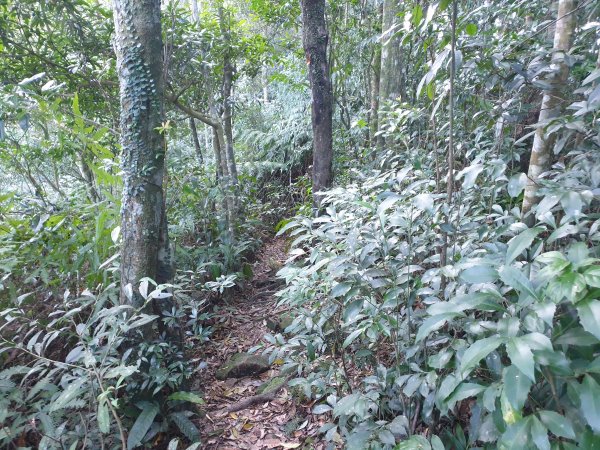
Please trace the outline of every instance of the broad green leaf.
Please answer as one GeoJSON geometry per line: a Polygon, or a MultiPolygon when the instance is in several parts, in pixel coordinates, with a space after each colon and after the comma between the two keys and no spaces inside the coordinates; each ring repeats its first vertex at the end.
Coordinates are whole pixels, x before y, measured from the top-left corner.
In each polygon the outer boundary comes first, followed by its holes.
{"type": "Polygon", "coordinates": [[[431,446],[429,442],[428,442],[426,438],[420,435],[415,435],[410,438],[406,440],[402,441],[396,446],[396,450],[431,450],[431,446]]]}
{"type": "Polygon", "coordinates": [[[515,267],[507,265],[505,266],[501,266],[498,272],[501,280],[519,293],[526,294],[537,300],[538,296],[531,283],[523,273],[515,267]]]}
{"type": "Polygon", "coordinates": [[[465,29],[466,33],[470,36],[475,36],[477,33],[478,29],[477,25],[473,23],[470,23],[466,25],[465,29]]]}
{"type": "Polygon", "coordinates": [[[431,212],[433,212],[434,202],[433,196],[428,193],[422,193],[413,197],[412,201],[415,206],[419,209],[431,212]]]}
{"type": "Polygon", "coordinates": [[[526,249],[530,247],[533,241],[537,235],[544,230],[540,227],[536,227],[534,228],[530,228],[525,230],[511,239],[508,243],[505,262],[507,266],[513,261],[526,249]]]}
{"type": "Polygon", "coordinates": [[[498,445],[498,450],[523,450],[531,448],[529,438],[530,434],[531,422],[529,418],[523,418],[508,426],[506,430],[499,440],[498,445]]]}
{"type": "Polygon", "coordinates": [[[389,445],[394,445],[396,444],[396,440],[394,436],[390,431],[386,429],[383,429],[379,431],[378,435],[379,441],[380,441],[384,444],[389,445]]]}
{"type": "Polygon", "coordinates": [[[571,421],[568,417],[559,414],[553,411],[539,411],[538,414],[540,419],[543,423],[554,435],[570,439],[575,439],[576,437],[571,421]]]}
{"type": "Polygon", "coordinates": [[[331,292],[331,296],[334,298],[342,296],[349,292],[352,287],[352,283],[338,283],[332,288],[331,292]]]}
{"type": "Polygon", "coordinates": [[[450,313],[445,313],[427,318],[421,325],[417,333],[416,340],[418,342],[429,336],[430,334],[444,326],[446,322],[455,318],[462,315],[461,313],[456,313],[452,312],[450,313]]]}
{"type": "Polygon", "coordinates": [[[458,179],[464,178],[462,189],[466,190],[474,186],[477,178],[479,174],[483,171],[483,164],[474,164],[469,166],[468,166],[459,172],[456,177],[458,179]]]}
{"type": "Polygon", "coordinates": [[[334,407],[333,412],[334,417],[337,417],[341,415],[350,415],[354,412],[356,405],[360,398],[360,394],[351,394],[342,398],[336,403],[334,407]]]}
{"type": "Polygon", "coordinates": [[[426,89],[426,93],[429,99],[433,101],[435,97],[435,82],[433,81],[429,83],[428,82],[426,89]]]}
{"type": "Polygon", "coordinates": [[[585,280],[587,284],[593,287],[600,288],[600,266],[592,266],[584,271],[583,275],[585,280]]]}
{"type": "Polygon", "coordinates": [[[519,369],[514,366],[510,366],[505,369],[503,374],[504,388],[504,395],[514,410],[520,412],[524,406],[532,384],[531,380],[522,373],[519,369]]]}
{"type": "Polygon", "coordinates": [[[526,341],[517,337],[510,339],[506,346],[507,353],[513,365],[514,365],[533,382],[535,382],[534,359],[531,349],[527,341],[526,341]]]}
{"type": "Polygon", "coordinates": [[[345,307],[344,312],[343,319],[344,317],[344,322],[349,323],[353,322],[357,317],[363,308],[364,300],[359,299],[352,302],[345,307]]]}
{"type": "Polygon", "coordinates": [[[188,440],[192,442],[200,440],[200,433],[198,429],[194,423],[188,418],[185,412],[181,411],[175,411],[170,414],[170,418],[177,426],[181,432],[185,435],[188,440]]]}
{"type": "Polygon", "coordinates": [[[393,433],[397,435],[404,435],[408,434],[409,423],[407,418],[403,415],[399,415],[394,418],[386,427],[393,433]]]}
{"type": "Polygon", "coordinates": [[[546,427],[539,421],[537,417],[531,415],[531,436],[533,441],[538,449],[539,450],[551,450],[550,442],[548,436],[548,431],[546,427]]]}
{"type": "Polygon", "coordinates": [[[155,418],[159,411],[159,407],[153,403],[145,403],[143,409],[128,434],[127,445],[128,450],[131,450],[141,443],[144,437],[150,428],[155,418]]]}
{"type": "Polygon", "coordinates": [[[495,336],[493,337],[485,338],[475,341],[464,353],[462,357],[460,368],[461,373],[466,374],[473,368],[478,365],[481,360],[500,345],[503,341],[503,339],[499,337],[495,336]]]}
{"type": "Polygon", "coordinates": [[[600,434],[600,387],[593,377],[587,374],[579,388],[579,392],[581,401],[581,411],[587,422],[595,433],[600,434]]]}
{"type": "Polygon", "coordinates": [[[82,393],[82,388],[84,384],[88,381],[87,377],[83,376],[81,378],[77,379],[69,384],[54,401],[51,402],[49,410],[51,412],[53,412],[63,408],[66,406],[79,395],[82,393]]]}
{"type": "Polygon", "coordinates": [[[168,400],[185,401],[197,404],[205,404],[205,401],[198,395],[194,393],[190,392],[182,391],[177,391],[168,396],[168,400]]]}
{"type": "Polygon", "coordinates": [[[432,450],[445,450],[444,444],[442,442],[440,438],[436,435],[432,435],[431,440],[431,442],[432,450]]]}
{"type": "Polygon", "coordinates": [[[476,309],[484,311],[504,311],[504,307],[498,303],[505,300],[498,293],[485,291],[483,292],[476,292],[457,296],[446,302],[442,301],[433,304],[427,309],[427,313],[432,316],[448,313],[460,313],[469,309],[476,309]]]}
{"type": "Polygon", "coordinates": [[[591,299],[589,300],[584,300],[576,304],[581,324],[586,331],[592,334],[597,338],[600,339],[600,301],[591,299]]]}
{"type": "Polygon", "coordinates": [[[423,18],[423,10],[421,6],[416,4],[413,8],[412,13],[412,22],[415,27],[418,26],[423,18]]]}
{"type": "Polygon", "coordinates": [[[474,397],[478,395],[486,389],[485,387],[479,384],[473,383],[462,383],[452,394],[446,401],[446,409],[452,409],[456,403],[467,398],[474,397]]]}
{"type": "Polygon", "coordinates": [[[313,414],[323,414],[332,410],[333,409],[330,405],[326,404],[320,404],[316,406],[315,406],[312,411],[313,414]]]}
{"type": "Polygon", "coordinates": [[[105,434],[110,431],[110,423],[109,410],[106,398],[101,398],[98,404],[97,419],[98,424],[100,432],[105,434]]]}
{"type": "Polygon", "coordinates": [[[518,197],[525,187],[527,183],[527,175],[524,173],[519,173],[512,176],[509,181],[507,188],[508,192],[511,197],[518,197]]]}
{"type": "Polygon", "coordinates": [[[355,329],[357,330],[352,331],[344,341],[343,344],[343,348],[345,348],[349,346],[363,331],[362,329],[355,329]]]}
{"type": "Polygon", "coordinates": [[[104,378],[127,377],[138,371],[137,366],[118,366],[108,370],[104,376],[104,378]]]}
{"type": "Polygon", "coordinates": [[[460,278],[464,281],[468,283],[474,284],[483,283],[492,283],[498,279],[498,272],[494,268],[489,265],[485,264],[480,264],[469,267],[462,271],[460,278]]]}
{"type": "Polygon", "coordinates": [[[574,217],[578,217],[581,215],[583,207],[583,199],[580,193],[575,191],[571,191],[561,195],[560,202],[568,218],[574,217]]]}
{"type": "Polygon", "coordinates": [[[567,272],[551,281],[547,290],[546,291],[548,296],[558,302],[564,298],[576,304],[581,298],[580,294],[586,289],[586,283],[583,276],[576,272],[567,272]]]}

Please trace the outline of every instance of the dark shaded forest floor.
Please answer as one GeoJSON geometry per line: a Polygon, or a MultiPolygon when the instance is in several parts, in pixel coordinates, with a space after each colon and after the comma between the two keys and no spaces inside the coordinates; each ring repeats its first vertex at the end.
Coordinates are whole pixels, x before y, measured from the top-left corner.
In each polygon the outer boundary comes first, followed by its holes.
{"type": "Polygon", "coordinates": [[[257,387],[279,374],[279,365],[282,361],[274,361],[269,370],[260,375],[219,381],[215,377],[216,370],[235,353],[245,352],[260,344],[269,345],[263,336],[272,332],[267,325],[267,320],[272,319],[284,312],[284,308],[276,308],[277,299],[274,295],[282,284],[276,277],[276,273],[286,260],[286,240],[275,238],[265,243],[253,265],[253,279],[241,292],[221,305],[215,316],[216,322],[212,339],[202,347],[198,357],[207,362],[207,367],[199,372],[192,386],[203,392],[206,403],[204,410],[205,414],[198,424],[202,434],[202,448],[223,450],[234,449],[323,449],[325,445],[319,442],[317,431],[323,423],[310,413],[312,404],[301,404],[291,395],[290,388],[284,387],[277,392],[272,401],[259,402],[237,412],[227,412],[233,405],[256,395],[257,387]]]}

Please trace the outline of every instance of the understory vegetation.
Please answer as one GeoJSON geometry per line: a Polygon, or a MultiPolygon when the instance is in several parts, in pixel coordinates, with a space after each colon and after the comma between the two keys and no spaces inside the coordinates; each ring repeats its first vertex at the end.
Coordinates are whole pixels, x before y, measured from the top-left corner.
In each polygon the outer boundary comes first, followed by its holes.
{"type": "Polygon", "coordinates": [[[277,234],[290,249],[284,267],[272,263],[282,284],[275,298],[291,320],[250,350],[278,367],[293,398],[319,426],[318,435],[278,448],[417,449],[595,449],[600,440],[600,4],[587,0],[418,1],[368,0],[299,1],[143,0],[37,2],[8,0],[0,7],[0,449],[209,448],[198,422],[207,415],[203,393],[208,358],[201,352],[226,324],[221,313],[249,292],[256,253],[277,234]],[[307,36],[311,25],[325,35],[307,36]],[[327,99],[332,126],[327,136],[327,99]],[[333,163],[327,167],[326,150],[333,153],[333,163]]]}

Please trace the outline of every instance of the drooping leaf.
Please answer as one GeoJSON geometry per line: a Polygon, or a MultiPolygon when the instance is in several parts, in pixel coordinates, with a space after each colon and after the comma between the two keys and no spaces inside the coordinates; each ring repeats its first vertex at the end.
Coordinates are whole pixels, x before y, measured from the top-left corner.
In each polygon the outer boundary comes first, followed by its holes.
{"type": "Polygon", "coordinates": [[[500,345],[504,339],[500,337],[495,336],[491,337],[485,338],[476,341],[465,351],[462,357],[460,368],[461,373],[466,374],[473,368],[478,365],[481,360],[500,345]]]}
{"type": "Polygon", "coordinates": [[[503,374],[504,388],[504,393],[507,399],[514,410],[521,411],[524,406],[532,384],[532,381],[526,376],[515,366],[510,366],[505,369],[503,374]]]}
{"type": "Polygon", "coordinates": [[[418,342],[429,336],[430,334],[439,329],[446,324],[447,321],[451,320],[456,317],[463,315],[458,312],[451,312],[449,313],[445,313],[427,318],[421,325],[417,333],[416,340],[418,342]]]}
{"type": "Polygon", "coordinates": [[[570,439],[575,439],[576,435],[571,421],[568,417],[561,415],[554,411],[543,410],[538,412],[539,417],[542,422],[554,435],[570,439]]]}
{"type": "Polygon", "coordinates": [[[600,301],[591,299],[577,303],[577,309],[581,324],[586,331],[592,334],[597,338],[600,339],[600,301]]]}
{"type": "Polygon", "coordinates": [[[180,431],[185,435],[188,440],[192,442],[200,440],[200,433],[198,429],[194,423],[186,416],[185,412],[181,411],[177,411],[172,413],[169,417],[176,424],[180,431]]]}
{"type": "Polygon", "coordinates": [[[586,375],[582,383],[579,387],[579,391],[581,402],[581,411],[587,422],[595,433],[600,433],[600,386],[591,375],[586,375]]]}
{"type": "Polygon", "coordinates": [[[508,248],[507,248],[505,264],[508,265],[513,261],[526,249],[530,247],[533,241],[537,235],[544,230],[540,227],[533,228],[529,228],[525,230],[511,239],[508,243],[508,248]]]}
{"type": "Polygon", "coordinates": [[[127,445],[128,450],[131,450],[141,443],[144,437],[150,428],[155,418],[159,411],[159,406],[153,403],[146,402],[140,414],[128,434],[127,445]]]}
{"type": "Polygon", "coordinates": [[[510,339],[506,346],[507,353],[513,365],[514,365],[533,382],[535,382],[534,364],[535,365],[533,354],[527,341],[516,337],[510,339]]]}
{"type": "Polygon", "coordinates": [[[550,443],[548,436],[548,431],[546,427],[539,421],[537,417],[533,416],[531,418],[531,436],[533,441],[538,449],[539,450],[551,450],[550,443]]]}
{"type": "Polygon", "coordinates": [[[185,401],[197,404],[205,404],[205,401],[198,395],[194,393],[190,392],[183,391],[179,391],[171,394],[168,398],[170,400],[185,401]]]}
{"type": "Polygon", "coordinates": [[[502,265],[498,271],[501,280],[508,285],[520,293],[524,293],[538,300],[538,296],[528,278],[523,273],[523,272],[511,265],[502,265]]]}
{"type": "Polygon", "coordinates": [[[498,450],[508,450],[517,449],[524,450],[530,448],[530,442],[529,438],[530,434],[531,422],[529,418],[523,418],[508,426],[506,430],[498,442],[498,450]]]}
{"type": "Polygon", "coordinates": [[[487,264],[477,264],[469,267],[462,271],[460,277],[465,282],[474,284],[483,283],[492,283],[498,279],[498,272],[491,266],[487,264]]]}
{"type": "Polygon", "coordinates": [[[527,175],[524,173],[519,173],[512,176],[509,180],[507,188],[508,192],[511,197],[518,197],[525,187],[527,183],[527,175]]]}

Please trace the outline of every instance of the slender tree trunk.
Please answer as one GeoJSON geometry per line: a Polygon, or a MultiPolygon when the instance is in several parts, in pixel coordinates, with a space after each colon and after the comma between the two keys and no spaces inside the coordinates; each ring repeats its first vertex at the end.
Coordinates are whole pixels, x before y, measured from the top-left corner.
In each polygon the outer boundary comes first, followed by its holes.
{"type": "Polygon", "coordinates": [[[222,152],[220,146],[216,127],[212,127],[213,135],[213,149],[214,153],[217,176],[219,183],[221,183],[224,175],[223,168],[223,164],[221,156],[222,152]]]}
{"type": "MultiPolygon", "coordinates": [[[[534,138],[528,172],[528,180],[525,190],[522,208],[524,218],[538,200],[538,191],[540,175],[547,171],[551,168],[553,160],[553,149],[557,134],[546,135],[545,128],[551,120],[559,116],[562,112],[564,105],[564,90],[569,73],[569,68],[563,58],[570,48],[575,25],[574,9],[575,5],[575,0],[558,0],[558,19],[555,27],[552,62],[552,71],[545,81],[551,86],[544,92],[539,115],[537,128],[534,138]]],[[[530,217],[528,223],[533,224],[534,218],[530,217]]]]}
{"type": "Polygon", "coordinates": [[[116,36],[115,43],[120,88],[122,163],[124,175],[124,188],[122,202],[121,301],[139,307],[145,302],[137,289],[140,279],[146,276],[157,280],[159,271],[159,250],[166,259],[170,253],[164,247],[168,245],[164,207],[163,177],[164,173],[165,144],[164,137],[157,129],[163,121],[163,94],[161,21],[160,0],[114,0],[116,36]]]}
{"type": "Polygon", "coordinates": [[[269,82],[268,71],[266,64],[263,64],[262,69],[262,74],[261,72],[262,77],[263,89],[263,104],[266,105],[269,103],[269,91],[268,86],[269,82]]]}
{"type": "Polygon", "coordinates": [[[379,93],[381,102],[388,100],[392,100],[400,96],[404,99],[406,96],[402,70],[403,62],[403,58],[400,39],[394,36],[398,31],[400,26],[398,14],[400,10],[398,4],[398,0],[384,0],[383,6],[382,25],[381,75],[379,93]]]}
{"type": "Polygon", "coordinates": [[[98,202],[100,199],[95,183],[95,178],[93,172],[90,167],[83,154],[80,154],[79,156],[80,162],[80,168],[82,176],[85,181],[88,192],[88,196],[91,202],[98,202]]]}
{"type": "Polygon", "coordinates": [[[233,101],[232,96],[233,78],[235,69],[231,57],[231,41],[229,29],[229,21],[225,16],[224,8],[221,5],[218,9],[220,27],[224,45],[225,47],[223,63],[223,79],[222,88],[223,110],[222,118],[225,137],[225,146],[226,156],[229,174],[231,178],[230,183],[235,187],[238,182],[238,177],[234,151],[232,118],[233,116],[233,101]]]}
{"type": "Polygon", "coordinates": [[[371,145],[373,145],[377,142],[378,138],[376,134],[379,129],[379,121],[378,114],[379,110],[380,86],[381,60],[381,48],[376,48],[373,57],[372,66],[371,83],[370,88],[371,92],[370,115],[370,137],[371,145]]]}
{"type": "Polygon", "coordinates": [[[192,136],[192,138],[195,150],[198,157],[201,168],[203,165],[203,157],[200,143],[198,135],[197,128],[195,123],[195,119],[191,116],[189,119],[190,128],[192,136]]]}
{"type": "Polygon", "coordinates": [[[303,36],[303,43],[309,71],[309,77],[312,94],[313,161],[312,185],[314,206],[318,209],[321,199],[317,193],[330,187],[332,183],[332,164],[333,160],[332,139],[332,124],[333,100],[327,56],[328,37],[325,19],[325,0],[302,0],[303,36]]]}

